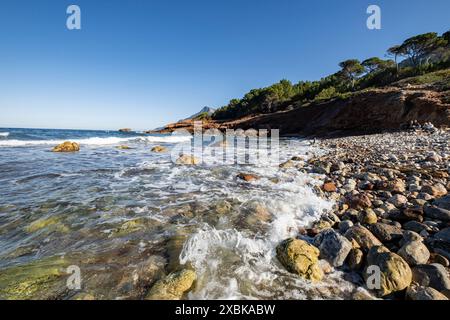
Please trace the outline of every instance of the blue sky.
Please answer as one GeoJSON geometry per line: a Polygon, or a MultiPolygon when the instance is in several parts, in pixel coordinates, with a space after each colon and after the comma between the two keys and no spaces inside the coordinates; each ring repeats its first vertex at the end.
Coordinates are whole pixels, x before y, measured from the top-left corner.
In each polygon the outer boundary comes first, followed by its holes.
{"type": "Polygon", "coordinates": [[[285,78],[293,81],[318,79],[336,71],[338,62],[348,58],[362,59],[373,56],[383,56],[387,48],[415,34],[433,31],[441,33],[449,29],[450,0],[390,0],[382,1],[348,0],[344,1],[328,0],[305,1],[297,0],[171,0],[70,0],[2,0],[0,4],[0,127],[76,128],[83,129],[115,129],[123,127],[149,129],[189,116],[205,105],[216,107],[226,104],[231,98],[240,97],[251,88],[266,86],[285,78]],[[66,8],[71,4],[79,5],[82,12],[82,31],[69,31],[66,27],[66,8]],[[378,4],[382,10],[382,30],[371,31],[366,28],[366,9],[371,4],[378,4]]]}

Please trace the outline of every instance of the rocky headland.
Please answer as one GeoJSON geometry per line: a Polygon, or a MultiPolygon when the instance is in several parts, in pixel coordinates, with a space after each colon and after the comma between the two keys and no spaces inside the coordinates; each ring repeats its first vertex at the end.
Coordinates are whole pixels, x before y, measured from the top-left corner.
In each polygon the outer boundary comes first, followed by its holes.
{"type": "MultiPolygon", "coordinates": [[[[212,129],[218,129],[224,132],[227,129],[268,129],[278,129],[282,136],[331,136],[355,134],[370,134],[403,129],[412,122],[425,123],[430,122],[437,127],[448,127],[450,123],[450,92],[447,87],[438,83],[423,85],[411,85],[406,81],[402,81],[393,86],[369,89],[353,93],[350,97],[343,99],[334,99],[320,103],[305,105],[292,105],[281,111],[267,114],[247,116],[227,121],[209,120],[201,119],[203,130],[212,129]]],[[[170,133],[182,129],[193,133],[195,118],[170,124],[156,132],[161,133],[170,133]]],[[[154,130],[147,133],[154,133],[154,130]]]]}

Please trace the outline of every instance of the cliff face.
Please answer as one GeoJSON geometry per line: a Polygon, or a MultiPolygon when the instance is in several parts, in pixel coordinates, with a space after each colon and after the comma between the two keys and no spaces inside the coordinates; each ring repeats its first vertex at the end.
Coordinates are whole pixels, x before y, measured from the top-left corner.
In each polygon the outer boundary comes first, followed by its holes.
{"type": "MultiPolygon", "coordinates": [[[[374,133],[399,129],[404,124],[416,120],[420,123],[431,122],[437,127],[450,127],[450,92],[417,87],[400,88],[396,87],[391,87],[380,89],[373,89],[357,93],[345,100],[333,100],[319,104],[296,108],[292,110],[256,116],[225,122],[204,121],[204,128],[235,129],[279,129],[281,135],[321,135],[374,133]]],[[[162,132],[170,132],[181,128],[192,131],[192,121],[184,121],[166,127],[162,132]]]]}
{"type": "Polygon", "coordinates": [[[259,116],[245,121],[237,121],[233,123],[229,123],[229,127],[247,129],[251,128],[258,129],[280,129],[280,133],[286,135],[292,134],[311,135],[325,135],[340,132],[357,133],[372,133],[400,129],[401,125],[417,119],[420,123],[430,122],[439,127],[450,127],[450,115],[449,92],[439,92],[431,90],[397,88],[374,89],[358,93],[346,100],[335,100],[316,105],[302,107],[289,111],[259,116]]]}

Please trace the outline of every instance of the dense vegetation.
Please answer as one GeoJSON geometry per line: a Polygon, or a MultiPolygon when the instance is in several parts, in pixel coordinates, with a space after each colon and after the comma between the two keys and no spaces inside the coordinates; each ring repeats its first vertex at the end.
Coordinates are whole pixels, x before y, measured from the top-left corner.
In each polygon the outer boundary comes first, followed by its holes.
{"type": "Polygon", "coordinates": [[[368,88],[384,86],[399,80],[414,76],[423,75],[435,71],[450,68],[450,30],[440,36],[434,32],[418,35],[405,40],[402,44],[389,48],[386,55],[389,59],[385,60],[378,57],[373,57],[362,61],[351,59],[341,62],[339,71],[318,81],[304,81],[294,84],[287,80],[283,80],[266,88],[254,89],[249,92],[241,99],[232,99],[227,105],[220,108],[212,115],[213,119],[218,120],[233,119],[254,114],[269,113],[311,103],[318,103],[329,99],[342,98],[349,96],[352,92],[368,88]]]}

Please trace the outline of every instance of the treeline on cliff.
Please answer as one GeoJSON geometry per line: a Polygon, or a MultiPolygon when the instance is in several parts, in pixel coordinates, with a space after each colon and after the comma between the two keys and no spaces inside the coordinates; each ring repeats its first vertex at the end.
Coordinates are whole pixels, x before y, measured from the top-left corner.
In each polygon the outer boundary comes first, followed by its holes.
{"type": "Polygon", "coordinates": [[[216,120],[229,120],[255,114],[270,113],[291,108],[295,106],[317,103],[331,99],[346,98],[354,92],[368,88],[385,86],[405,78],[422,75],[439,70],[450,68],[450,30],[440,35],[433,32],[418,35],[405,40],[402,44],[396,45],[388,49],[386,55],[387,59],[372,57],[362,61],[351,59],[341,62],[339,71],[318,81],[301,81],[295,84],[288,80],[283,80],[268,87],[252,90],[239,99],[233,99],[226,105],[216,110],[211,117],[216,120]]]}

